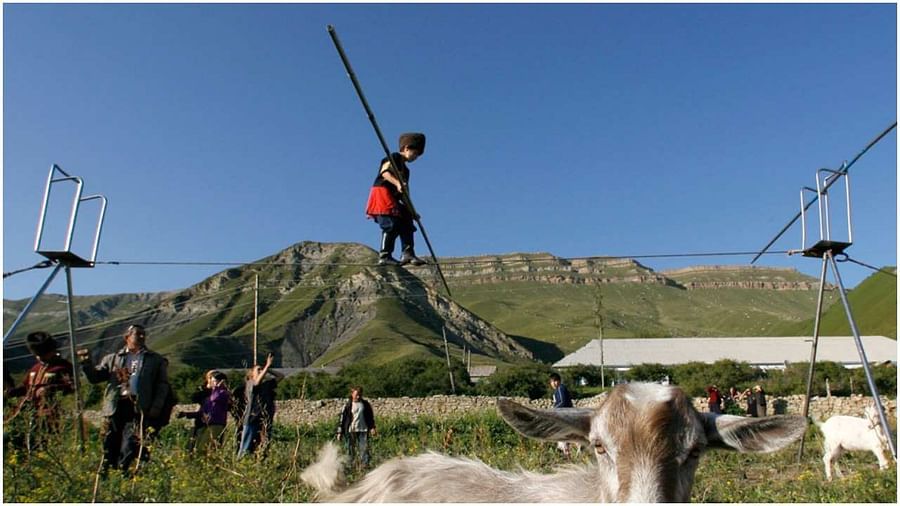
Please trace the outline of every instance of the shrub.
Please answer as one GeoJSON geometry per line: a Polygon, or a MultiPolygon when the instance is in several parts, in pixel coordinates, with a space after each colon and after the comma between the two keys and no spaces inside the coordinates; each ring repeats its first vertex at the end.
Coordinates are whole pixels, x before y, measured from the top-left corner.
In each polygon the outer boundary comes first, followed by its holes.
{"type": "MultiPolygon", "coordinates": [[[[363,364],[346,366],[336,376],[323,373],[302,373],[286,379],[279,386],[277,393],[279,399],[303,398],[312,399],[339,398],[348,396],[350,386],[359,385],[363,387],[365,395],[371,397],[397,397],[401,396],[418,397],[453,393],[445,360],[421,358],[411,358],[377,366],[363,364]]],[[[455,360],[451,362],[456,394],[466,394],[472,391],[471,381],[462,362],[455,360]]]]}
{"type": "Polygon", "coordinates": [[[624,375],[628,381],[660,382],[667,377],[674,382],[673,374],[671,368],[660,364],[651,363],[649,364],[639,364],[626,371],[624,375]]]}
{"type": "MultiPolygon", "coordinates": [[[[879,364],[870,367],[875,385],[880,395],[886,395],[892,397],[896,397],[897,391],[897,368],[896,364],[879,364]]],[[[862,393],[866,395],[871,395],[864,369],[862,367],[850,370],[850,377],[853,381],[853,393],[862,393]]]]}
{"type": "Polygon", "coordinates": [[[535,399],[547,396],[549,392],[548,378],[552,368],[543,364],[529,364],[506,368],[498,371],[478,384],[477,390],[481,395],[496,396],[522,396],[535,399]]]}
{"type": "Polygon", "coordinates": [[[603,383],[600,380],[605,379],[606,383],[610,384],[611,380],[614,376],[614,372],[610,369],[606,368],[601,376],[601,369],[599,366],[587,365],[577,365],[563,369],[560,373],[566,385],[579,386],[599,386],[603,383]],[[581,385],[581,378],[585,381],[586,385],[581,385]]]}
{"type": "Polygon", "coordinates": [[[764,379],[766,374],[763,370],[754,368],[745,362],[736,362],[732,360],[721,360],[711,364],[699,362],[692,362],[672,367],[672,375],[675,383],[681,386],[688,395],[697,397],[706,395],[706,388],[710,385],[716,384],[722,392],[726,392],[731,386],[736,386],[740,391],[742,386],[748,386],[764,379]]]}

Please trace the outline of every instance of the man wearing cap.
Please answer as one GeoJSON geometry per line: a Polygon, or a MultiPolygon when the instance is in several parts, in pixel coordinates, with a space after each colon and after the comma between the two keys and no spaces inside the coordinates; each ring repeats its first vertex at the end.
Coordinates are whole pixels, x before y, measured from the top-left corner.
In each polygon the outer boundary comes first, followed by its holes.
{"type": "Polygon", "coordinates": [[[413,162],[424,153],[426,139],[424,133],[403,133],[399,139],[399,152],[390,155],[399,174],[395,174],[388,158],[382,159],[379,172],[372,186],[366,208],[366,214],[378,224],[382,232],[378,265],[422,265],[426,262],[415,255],[413,237],[416,230],[413,223],[415,217],[405,201],[404,190],[408,183],[410,174],[407,164],[413,162]],[[397,236],[400,236],[402,253],[400,262],[392,257],[397,236]]]}
{"type": "Polygon", "coordinates": [[[30,408],[36,424],[39,430],[54,432],[59,430],[59,395],[74,393],[73,380],[73,365],[59,355],[57,342],[47,332],[37,331],[26,336],[26,345],[37,361],[26,374],[22,385],[4,391],[8,397],[23,397],[13,413],[13,417],[30,408]]]}
{"type": "Polygon", "coordinates": [[[115,467],[126,470],[140,451],[142,458],[149,458],[146,447],[141,449],[142,442],[169,420],[165,410],[170,409],[173,400],[167,374],[168,360],[145,346],[146,332],[141,325],[130,325],[124,337],[124,346],[120,351],[104,356],[99,365],[94,365],[87,349],[78,350],[78,356],[84,374],[91,383],[107,382],[101,413],[107,418],[104,425],[104,468],[115,467]]]}

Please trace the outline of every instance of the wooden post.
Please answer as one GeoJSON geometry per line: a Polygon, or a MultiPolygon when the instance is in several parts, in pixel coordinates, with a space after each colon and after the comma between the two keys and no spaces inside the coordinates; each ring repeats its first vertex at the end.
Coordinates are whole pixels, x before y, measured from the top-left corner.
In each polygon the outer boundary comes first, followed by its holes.
{"type": "Polygon", "coordinates": [[[445,348],[445,354],[447,362],[450,381],[452,393],[455,395],[456,394],[455,387],[455,383],[451,365],[448,342],[446,334],[446,326],[442,326],[442,332],[445,348]]]}
{"type": "Polygon", "coordinates": [[[258,363],[258,301],[259,279],[258,272],[255,275],[254,304],[254,319],[253,342],[253,366],[255,367],[258,363]]]}
{"type": "Polygon", "coordinates": [[[602,292],[601,288],[602,280],[598,279],[596,304],[595,319],[600,347],[600,363],[601,387],[605,389],[605,363],[603,339],[602,299],[602,292]]]}

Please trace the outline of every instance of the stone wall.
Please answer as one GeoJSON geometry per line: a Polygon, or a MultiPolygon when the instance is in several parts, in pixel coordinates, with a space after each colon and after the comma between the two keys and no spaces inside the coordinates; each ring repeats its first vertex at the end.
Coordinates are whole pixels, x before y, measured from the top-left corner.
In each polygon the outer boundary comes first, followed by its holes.
{"type": "MultiPolygon", "coordinates": [[[[479,412],[496,410],[496,398],[483,396],[457,396],[439,395],[425,398],[368,398],[377,417],[404,416],[415,420],[418,416],[453,417],[479,412]]],[[[337,422],[339,413],[347,399],[305,400],[293,400],[277,401],[276,422],[287,425],[299,423],[310,424],[325,421],[337,422]]],[[[849,397],[813,398],[810,403],[809,412],[814,419],[824,420],[834,415],[863,416],[863,410],[872,401],[871,397],[853,396],[849,397]]],[[[784,397],[768,397],[767,414],[801,414],[804,395],[795,395],[784,397]]],[[[551,408],[551,399],[530,400],[526,398],[512,397],[514,401],[536,408],[551,408]]],[[[588,408],[597,406],[604,398],[603,394],[594,397],[576,400],[574,406],[588,408]]],[[[896,419],[896,400],[881,398],[889,419],[896,419]]],[[[85,419],[99,425],[100,415],[94,411],[85,412],[85,419]]],[[[697,411],[708,411],[704,398],[695,398],[694,405],[697,411]]],[[[175,408],[175,412],[196,410],[198,405],[180,405],[175,408]]],[[[187,420],[175,422],[173,412],[173,422],[187,424],[187,420]]]]}
{"type": "MultiPolygon", "coordinates": [[[[479,412],[496,410],[496,398],[481,396],[456,396],[439,395],[425,398],[369,398],[377,418],[393,416],[404,416],[415,420],[418,416],[453,417],[479,412]]],[[[277,402],[276,422],[290,426],[297,423],[309,424],[325,421],[337,422],[340,411],[347,399],[328,399],[324,400],[286,400],[277,402]]],[[[810,403],[809,413],[815,419],[824,420],[834,415],[863,416],[863,410],[872,401],[870,397],[854,396],[848,397],[814,398],[810,403]]],[[[796,395],[785,397],[769,397],[767,414],[801,414],[804,396],[796,395]]],[[[537,408],[551,408],[551,399],[530,400],[526,398],[512,397],[517,402],[537,408]]],[[[600,396],[575,400],[575,407],[596,407],[604,398],[600,396]]],[[[883,398],[882,402],[886,409],[889,418],[896,419],[896,401],[883,398]]],[[[700,412],[707,411],[705,400],[697,397],[693,404],[700,412]]],[[[176,411],[197,409],[196,405],[176,406],[176,411]]]]}

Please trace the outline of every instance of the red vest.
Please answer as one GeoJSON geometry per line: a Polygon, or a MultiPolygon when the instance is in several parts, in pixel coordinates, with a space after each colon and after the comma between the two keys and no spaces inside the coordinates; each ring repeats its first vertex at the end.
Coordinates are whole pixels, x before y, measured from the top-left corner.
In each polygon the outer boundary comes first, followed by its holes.
{"type": "MultiPolygon", "coordinates": [[[[379,167],[379,172],[370,191],[365,212],[369,219],[379,215],[400,216],[405,205],[400,201],[401,195],[391,183],[384,179],[380,170],[384,163],[387,162],[387,158],[383,158],[379,167]]],[[[395,164],[400,171],[403,182],[408,182],[409,178],[409,170],[400,154],[394,153],[393,156],[395,164]]]]}

